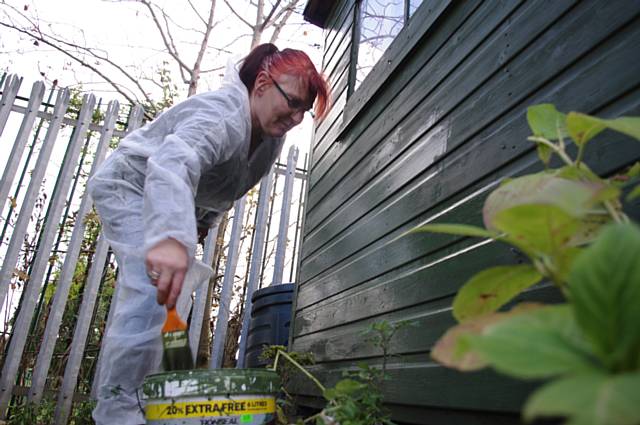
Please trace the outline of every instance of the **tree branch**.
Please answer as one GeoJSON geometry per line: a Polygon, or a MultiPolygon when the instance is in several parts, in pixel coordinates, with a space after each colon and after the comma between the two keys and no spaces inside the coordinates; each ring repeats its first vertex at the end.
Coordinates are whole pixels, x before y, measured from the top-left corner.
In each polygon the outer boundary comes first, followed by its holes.
{"type": "Polygon", "coordinates": [[[150,3],[146,0],[134,0],[145,5],[151,14],[154,23],[159,31],[164,44],[167,49],[170,56],[174,58],[180,67],[184,68],[185,71],[190,71],[188,66],[184,63],[178,55],[173,49],[163,30],[157,17],[150,3]]]}
{"type": "MultiPolygon", "coordinates": [[[[24,34],[46,44],[56,50],[83,66],[89,69],[95,73],[108,83],[131,104],[139,103],[137,99],[133,98],[121,88],[119,84],[114,81],[94,66],[61,48],[61,47],[49,41],[42,36],[37,35],[28,31],[11,25],[4,22],[0,21],[0,25],[4,26],[24,34]]],[[[143,90],[142,94],[148,102],[152,102],[151,101],[143,90]]]]}
{"type": "Polygon", "coordinates": [[[214,13],[216,4],[216,0],[211,0],[211,4],[209,12],[209,16],[206,25],[205,33],[203,38],[201,44],[196,60],[194,64],[191,81],[189,87],[188,96],[195,94],[199,77],[200,70],[202,61],[207,48],[208,42],[213,26],[214,13]]]}
{"type": "Polygon", "coordinates": [[[291,7],[291,8],[287,10],[287,11],[279,22],[275,22],[274,25],[274,30],[270,40],[271,43],[275,43],[275,42],[278,38],[282,29],[286,24],[286,23],[292,14],[295,8],[296,7],[291,7]]]}
{"type": "Polygon", "coordinates": [[[206,21],[205,20],[200,14],[197,8],[194,6],[192,1],[191,0],[187,0],[189,5],[198,18],[199,18],[202,23],[206,25],[206,21]]]}
{"type": "Polygon", "coordinates": [[[250,28],[252,30],[254,30],[254,26],[246,20],[232,7],[228,1],[229,0],[223,0],[224,2],[234,15],[250,28]]]}
{"type": "Polygon", "coordinates": [[[267,27],[268,26],[271,19],[278,8],[281,2],[281,0],[277,0],[273,5],[269,13],[264,19],[261,24],[263,28],[263,29],[267,27]]]}

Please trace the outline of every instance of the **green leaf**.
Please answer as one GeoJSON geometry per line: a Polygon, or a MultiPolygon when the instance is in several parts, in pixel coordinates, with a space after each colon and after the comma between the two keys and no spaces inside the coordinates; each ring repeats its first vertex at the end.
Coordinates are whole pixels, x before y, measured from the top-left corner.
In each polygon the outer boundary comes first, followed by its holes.
{"type": "Polygon", "coordinates": [[[534,135],[543,137],[549,140],[557,140],[559,133],[562,137],[566,137],[566,129],[565,127],[566,115],[558,111],[553,104],[541,104],[532,106],[527,109],[527,119],[530,127],[534,135]]]}
{"type": "Polygon", "coordinates": [[[640,162],[636,162],[632,167],[630,167],[626,174],[631,178],[640,176],[640,162]]]}
{"type": "Polygon", "coordinates": [[[339,393],[333,388],[329,388],[324,390],[323,397],[327,400],[333,400],[337,398],[339,393]]]}
{"type": "Polygon", "coordinates": [[[578,326],[569,306],[565,304],[545,307],[515,316],[487,328],[481,336],[469,337],[472,349],[477,350],[483,358],[500,372],[522,379],[545,378],[557,375],[592,371],[596,368],[589,350],[589,346],[578,326]]]}
{"type": "Polygon", "coordinates": [[[542,254],[550,256],[561,255],[561,251],[570,243],[572,237],[582,226],[581,220],[568,214],[558,207],[547,205],[520,205],[502,211],[493,218],[493,226],[498,230],[507,234],[506,240],[532,256],[538,256],[542,254]]]}
{"type": "Polygon", "coordinates": [[[551,148],[547,145],[542,143],[537,143],[537,152],[538,156],[543,164],[546,166],[548,166],[550,162],[553,152],[551,148]]]}
{"type": "Polygon", "coordinates": [[[593,245],[575,260],[569,279],[570,292],[578,322],[595,346],[597,352],[611,370],[629,370],[640,367],[640,283],[640,229],[632,224],[615,224],[607,227],[593,245]]]}
{"type": "Polygon", "coordinates": [[[483,218],[486,229],[495,230],[494,219],[501,211],[520,205],[529,204],[541,204],[555,206],[575,217],[581,217],[589,212],[600,195],[607,187],[603,182],[585,181],[579,181],[558,177],[552,173],[543,172],[516,178],[492,192],[485,202],[483,209],[483,218]]]}
{"type": "Polygon", "coordinates": [[[604,180],[596,174],[583,162],[578,165],[567,165],[557,169],[553,169],[553,175],[557,177],[572,180],[597,182],[603,185],[605,184],[604,180]]]}
{"type": "Polygon", "coordinates": [[[640,117],[622,117],[614,119],[602,119],[579,113],[571,112],[566,118],[568,132],[577,145],[582,145],[594,137],[606,128],[625,134],[640,141],[640,117]]]}
{"type": "Polygon", "coordinates": [[[628,202],[632,201],[640,197],[640,185],[638,185],[627,195],[626,199],[628,202]]]}
{"type": "Polygon", "coordinates": [[[619,132],[627,135],[636,139],[636,140],[640,140],[640,117],[622,117],[614,119],[606,120],[602,120],[608,128],[619,132]]]}
{"type": "Polygon", "coordinates": [[[441,233],[457,235],[488,238],[496,238],[499,234],[495,232],[489,231],[479,227],[469,225],[455,224],[430,224],[428,225],[424,225],[412,230],[411,232],[426,232],[441,233]]]}
{"type": "Polygon", "coordinates": [[[569,134],[577,145],[581,146],[597,135],[606,128],[606,125],[599,119],[582,113],[570,112],[567,117],[567,127],[569,134]]]}
{"type": "Polygon", "coordinates": [[[366,388],[366,385],[360,382],[356,381],[352,379],[343,379],[338,381],[335,387],[336,391],[343,394],[353,394],[366,388]]]}
{"type": "Polygon", "coordinates": [[[453,315],[461,323],[495,311],[512,299],[525,289],[540,281],[542,277],[538,271],[531,265],[516,265],[512,266],[498,266],[481,271],[470,279],[459,291],[453,303],[453,315]]]}
{"type": "Polygon", "coordinates": [[[478,353],[471,348],[467,337],[471,335],[480,335],[489,326],[504,320],[512,316],[536,309],[541,307],[541,304],[527,303],[521,303],[516,306],[507,312],[500,312],[486,315],[465,323],[457,325],[449,329],[436,343],[431,352],[431,357],[438,362],[448,367],[463,371],[471,371],[480,369],[486,367],[487,364],[478,353]]]}
{"type": "Polygon", "coordinates": [[[530,396],[525,405],[523,413],[525,420],[530,421],[537,417],[552,416],[566,416],[572,419],[572,424],[592,425],[637,425],[640,421],[640,374],[636,372],[631,374],[610,375],[600,374],[588,374],[564,378],[545,385],[530,396]]]}

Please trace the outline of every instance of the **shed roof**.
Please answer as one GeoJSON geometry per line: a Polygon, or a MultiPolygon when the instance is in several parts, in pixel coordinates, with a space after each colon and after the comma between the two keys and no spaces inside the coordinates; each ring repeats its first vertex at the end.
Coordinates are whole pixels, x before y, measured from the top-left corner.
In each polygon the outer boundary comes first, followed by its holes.
{"type": "Polygon", "coordinates": [[[303,13],[304,19],[309,22],[324,29],[326,24],[327,19],[330,13],[334,6],[339,1],[335,0],[308,0],[303,13]]]}

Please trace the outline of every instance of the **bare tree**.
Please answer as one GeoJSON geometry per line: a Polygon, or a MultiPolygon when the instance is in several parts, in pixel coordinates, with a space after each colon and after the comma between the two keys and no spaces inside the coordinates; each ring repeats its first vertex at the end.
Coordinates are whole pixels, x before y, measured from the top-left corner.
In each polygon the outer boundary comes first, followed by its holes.
{"type": "Polygon", "coordinates": [[[153,24],[159,43],[159,52],[167,57],[159,69],[151,70],[115,59],[113,54],[101,47],[89,45],[82,30],[74,37],[64,36],[56,32],[54,24],[40,18],[36,10],[32,10],[27,6],[20,8],[4,2],[0,3],[0,26],[18,33],[27,40],[31,40],[35,48],[47,47],[68,60],[89,70],[110,86],[130,103],[144,103],[149,119],[174,102],[178,88],[173,83],[172,73],[166,67],[176,68],[180,76],[179,80],[186,86],[188,97],[196,93],[200,79],[203,74],[218,72],[224,67],[222,57],[230,55],[237,42],[246,37],[251,37],[250,48],[259,44],[265,31],[272,30],[270,40],[275,43],[301,0],[290,0],[282,5],[282,0],[266,5],[264,0],[234,0],[234,6],[224,0],[229,15],[218,19],[226,10],[218,11],[216,0],[204,0],[199,4],[195,4],[195,0],[182,0],[188,16],[178,23],[176,16],[156,2],[149,0],[101,0],[106,3],[128,3],[137,6],[136,13],[147,16],[153,24]],[[218,29],[220,23],[228,18],[237,19],[247,27],[247,32],[242,31],[232,40],[224,29],[218,29]],[[255,21],[252,25],[241,13],[242,8],[255,8],[255,21]],[[162,90],[161,98],[154,98],[152,91],[162,90]],[[189,41],[179,39],[180,34],[189,41]]]}
{"type": "Polygon", "coordinates": [[[273,27],[273,31],[270,42],[274,43],[278,38],[282,29],[298,6],[302,2],[299,0],[290,0],[283,5],[281,0],[276,0],[269,9],[268,13],[265,14],[265,0],[258,0],[249,4],[255,8],[255,21],[253,24],[240,13],[237,8],[231,5],[228,0],[224,0],[226,5],[239,20],[247,26],[252,34],[251,49],[260,43],[263,34],[268,28],[273,27]]]}

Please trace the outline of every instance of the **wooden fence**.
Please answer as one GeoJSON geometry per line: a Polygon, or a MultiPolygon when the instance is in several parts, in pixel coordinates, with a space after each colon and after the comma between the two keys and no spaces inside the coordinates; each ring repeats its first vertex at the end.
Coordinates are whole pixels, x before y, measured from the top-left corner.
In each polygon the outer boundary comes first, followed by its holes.
{"type": "MultiPolygon", "coordinates": [[[[0,305],[4,319],[0,348],[3,352],[0,380],[0,418],[6,418],[13,407],[26,402],[42,403],[43,398],[55,403],[55,424],[67,423],[74,401],[88,400],[96,389],[95,377],[100,366],[99,344],[110,317],[117,269],[108,246],[99,234],[99,225],[89,196],[84,194],[85,182],[123,136],[142,125],[143,109],[139,106],[121,107],[116,100],[104,105],[91,94],[80,95],[65,88],[52,87],[48,90],[42,81],[33,84],[29,97],[20,97],[21,77],[6,74],[1,76],[0,125],[0,162],[6,157],[0,188],[0,228],[0,305]]],[[[215,314],[215,329],[210,351],[209,368],[221,368],[232,305],[242,319],[242,332],[238,348],[238,367],[242,366],[249,315],[251,294],[259,287],[291,281],[297,268],[303,199],[306,183],[306,169],[296,168],[298,152],[293,146],[287,153],[286,163],[278,162],[260,184],[259,191],[253,191],[235,203],[227,229],[210,231],[200,254],[204,262],[213,266],[222,282],[214,277],[208,286],[202,285],[196,293],[190,317],[190,339],[195,356],[202,331],[212,327],[215,314]],[[207,304],[212,298],[216,300],[212,311],[207,304]]]]}

